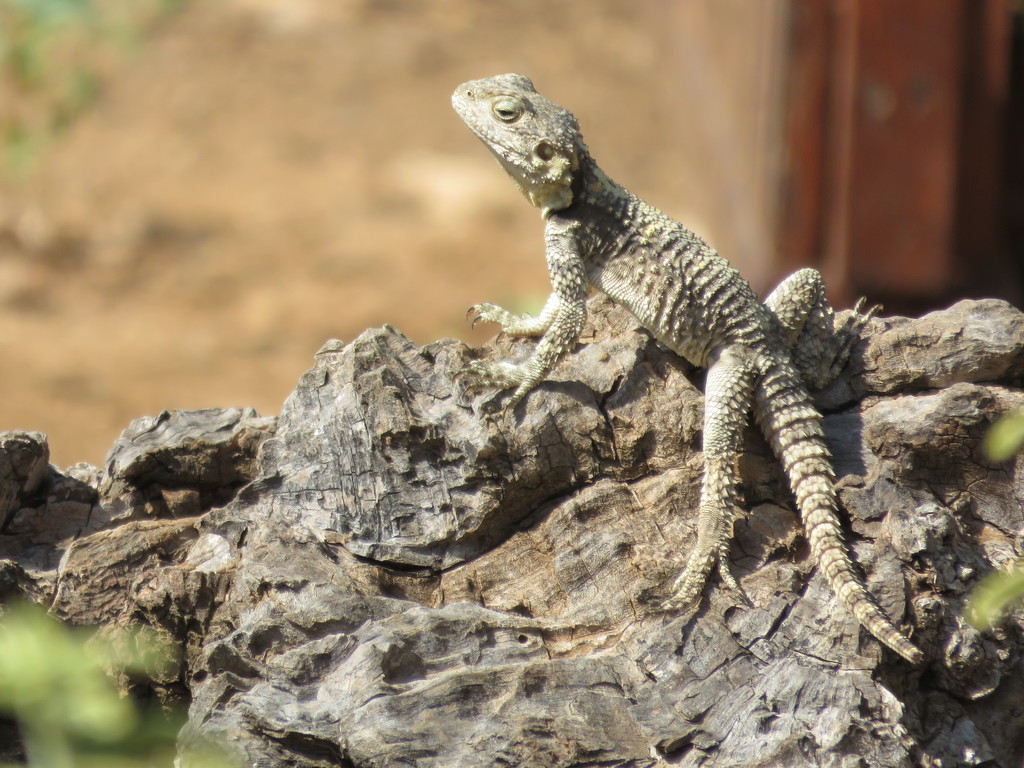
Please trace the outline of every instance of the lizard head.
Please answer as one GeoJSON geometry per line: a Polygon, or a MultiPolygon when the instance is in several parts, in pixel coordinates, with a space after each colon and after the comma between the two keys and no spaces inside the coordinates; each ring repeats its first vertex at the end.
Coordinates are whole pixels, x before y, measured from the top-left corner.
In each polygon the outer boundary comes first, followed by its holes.
{"type": "Polygon", "coordinates": [[[452,104],[459,116],[496,157],[501,165],[531,203],[540,208],[545,218],[552,211],[568,207],[573,202],[572,185],[573,176],[587,152],[577,122],[571,113],[538,94],[530,80],[522,75],[506,74],[488,78],[469,81],[459,86],[452,95],[452,104]]]}

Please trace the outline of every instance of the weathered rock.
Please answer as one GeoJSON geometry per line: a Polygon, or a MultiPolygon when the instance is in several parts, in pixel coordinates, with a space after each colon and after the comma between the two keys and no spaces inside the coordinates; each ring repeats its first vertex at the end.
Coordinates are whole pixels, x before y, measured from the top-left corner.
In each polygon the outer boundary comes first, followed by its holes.
{"type": "MultiPolygon", "coordinates": [[[[1024,610],[1017,610],[994,632],[979,633],[963,621],[963,603],[981,576],[1021,555],[1024,461],[994,465],[979,450],[980,437],[997,416],[1024,403],[1024,316],[1001,302],[965,302],[925,318],[876,320],[844,378],[822,394],[852,549],[885,611],[908,624],[929,661],[913,669],[883,649],[841,608],[809,557],[779,469],[752,430],[742,468],[750,513],[737,523],[732,560],[747,600],[714,582],[694,611],[665,614],[658,608],[695,537],[693,513],[699,493],[702,399],[685,366],[605,301],[594,300],[589,342],[511,414],[500,409],[507,392],[464,396],[454,375],[477,352],[451,340],[418,348],[390,327],[366,332],[351,344],[327,343],[274,422],[243,411],[175,413],[134,424],[113,448],[105,470],[49,471],[33,490],[2,466],[36,466],[10,455],[24,439],[0,440],[0,481],[0,499],[12,499],[0,549],[3,591],[49,597],[57,613],[72,623],[147,622],[185,643],[186,661],[176,692],[192,701],[184,738],[228,744],[246,764],[265,766],[783,766],[1020,765],[1024,678],[1020,652],[1024,610]]],[[[530,343],[499,341],[497,355],[527,355],[530,343]]]]}
{"type": "Polygon", "coordinates": [[[848,367],[848,376],[841,377],[820,394],[819,402],[830,408],[838,407],[871,394],[884,394],[950,386],[956,383],[1019,381],[1024,375],[1024,327],[1020,323],[1021,312],[1003,300],[988,299],[975,301],[963,300],[945,310],[933,312],[918,319],[897,317],[876,319],[871,323],[874,333],[848,367]]]}
{"type": "MultiPolygon", "coordinates": [[[[276,419],[260,419],[252,409],[214,409],[161,415],[135,420],[116,442],[108,458],[109,472],[82,464],[62,472],[44,462],[41,480],[0,492],[13,497],[14,510],[0,536],[0,567],[8,584],[16,584],[21,592],[52,606],[56,614],[76,623],[98,624],[132,620],[142,614],[196,652],[200,643],[192,608],[212,600],[222,585],[205,577],[202,563],[182,566],[200,535],[201,516],[217,499],[230,500],[242,486],[254,479],[258,446],[273,429],[276,419]],[[174,583],[176,599],[158,607],[152,602],[155,580],[162,595],[174,583]],[[193,501],[185,507],[164,502],[175,494],[188,494],[193,501]]],[[[30,433],[7,433],[8,440],[0,436],[0,467],[26,455],[26,439],[41,445],[32,455],[49,456],[44,437],[30,433]]]]}
{"type": "MultiPolygon", "coordinates": [[[[284,405],[276,435],[265,447],[263,473],[277,482],[274,514],[342,538],[350,552],[381,562],[438,569],[449,567],[493,548],[540,505],[606,474],[627,472],[648,459],[632,446],[654,432],[645,424],[646,435],[636,435],[628,423],[633,404],[623,401],[622,433],[632,460],[623,465],[616,458],[615,426],[598,406],[599,399],[611,396],[618,380],[633,375],[638,356],[650,343],[610,344],[585,352],[567,366],[564,377],[541,387],[548,397],[527,403],[520,424],[470,408],[452,378],[473,353],[459,342],[445,341],[418,348],[396,331],[387,327],[366,332],[347,347],[332,341],[317,353],[317,362],[284,405]],[[598,363],[593,354],[614,356],[598,363]]],[[[669,395],[682,392],[675,401],[697,401],[697,394],[681,375],[675,375],[669,395]]],[[[678,433],[692,439],[696,428],[691,407],[691,425],[678,433]]],[[[676,407],[672,419],[683,423],[687,408],[676,407]]],[[[678,446],[679,437],[667,439],[678,446]]]]}
{"type": "Polygon", "coordinates": [[[39,486],[48,469],[49,448],[44,435],[37,432],[9,432],[0,434],[0,528],[5,528],[10,521],[12,514],[17,511],[20,499],[35,492],[39,486]]]}
{"type": "Polygon", "coordinates": [[[254,477],[257,451],[261,443],[275,430],[276,418],[262,418],[252,409],[230,408],[167,412],[134,420],[116,441],[107,456],[104,495],[109,500],[105,510],[109,519],[135,517],[184,517],[197,515],[213,507],[225,505],[238,490],[254,477]]]}

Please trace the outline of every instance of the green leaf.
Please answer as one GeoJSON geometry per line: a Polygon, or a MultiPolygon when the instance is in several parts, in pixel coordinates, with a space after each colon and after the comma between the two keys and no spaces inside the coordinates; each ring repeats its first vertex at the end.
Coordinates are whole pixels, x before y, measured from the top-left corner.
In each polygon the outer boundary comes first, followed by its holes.
{"type": "Polygon", "coordinates": [[[986,576],[974,590],[967,605],[966,616],[971,625],[980,630],[988,629],[998,622],[1014,603],[1024,597],[1024,567],[1019,563],[1017,568],[1009,572],[997,571],[986,576]]]}
{"type": "Polygon", "coordinates": [[[984,439],[984,447],[987,454],[993,461],[1004,461],[1019,453],[1024,445],[1024,410],[1018,410],[1002,417],[991,427],[984,439]]]}

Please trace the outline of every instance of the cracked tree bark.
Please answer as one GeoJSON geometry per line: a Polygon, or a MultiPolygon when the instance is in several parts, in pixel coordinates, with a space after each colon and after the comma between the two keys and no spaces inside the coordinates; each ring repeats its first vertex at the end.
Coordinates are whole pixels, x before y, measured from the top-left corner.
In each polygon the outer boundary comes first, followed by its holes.
{"type": "MultiPolygon", "coordinates": [[[[975,632],[963,619],[964,600],[981,576],[1018,558],[1024,524],[1024,459],[996,466],[981,453],[979,439],[997,416],[1024,403],[1024,315],[1001,301],[964,302],[917,320],[876,319],[844,376],[819,396],[836,462],[851,548],[885,611],[908,626],[929,660],[915,669],[881,648],[837,602],[810,560],[780,469],[752,429],[741,466],[749,514],[737,522],[731,558],[747,600],[713,582],[698,607],[683,614],[658,609],[692,542],[700,476],[701,378],[605,301],[593,300],[588,342],[510,415],[496,392],[467,399],[457,391],[453,375],[478,352],[450,339],[418,348],[390,327],[367,331],[352,343],[328,342],[275,419],[238,409],[167,413],[134,422],[112,448],[105,467],[50,468],[45,437],[28,432],[0,435],[0,582],[5,600],[27,595],[74,624],[151,624],[185,646],[181,674],[155,683],[161,695],[191,703],[184,740],[211,738],[257,766],[801,766],[1020,765],[1024,743],[1024,671],[1021,660],[1022,609],[992,632],[975,632]]],[[[526,355],[529,343],[498,341],[502,355],[526,355]]]]}

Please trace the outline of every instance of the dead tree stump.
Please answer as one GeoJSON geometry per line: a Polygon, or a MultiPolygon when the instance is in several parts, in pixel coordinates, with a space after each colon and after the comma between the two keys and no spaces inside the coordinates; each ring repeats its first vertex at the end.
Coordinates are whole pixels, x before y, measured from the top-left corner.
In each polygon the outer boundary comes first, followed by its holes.
{"type": "MultiPolygon", "coordinates": [[[[5,600],[27,595],[72,624],[150,624],[183,644],[186,659],[178,677],[155,682],[161,695],[190,703],[190,720],[182,739],[212,738],[231,747],[247,765],[380,767],[803,766],[1020,765],[1024,743],[1024,670],[1021,663],[1022,609],[991,633],[972,630],[963,619],[965,598],[983,575],[1020,557],[1024,524],[1024,459],[995,465],[980,451],[979,440],[996,417],[1024,403],[1024,315],[1000,301],[965,302],[919,319],[874,320],[845,375],[819,396],[837,468],[850,547],[885,611],[909,627],[928,660],[915,669],[880,647],[837,602],[811,561],[781,471],[756,431],[750,429],[742,467],[748,514],[737,522],[732,557],[744,596],[713,582],[693,611],[666,613],[659,608],[692,543],[700,476],[701,372],[691,370],[608,302],[594,299],[586,344],[510,414],[500,407],[507,393],[463,396],[453,378],[466,361],[483,353],[449,339],[418,348],[390,326],[366,332],[352,343],[328,342],[275,419],[238,409],[167,413],[135,421],[114,445],[103,469],[49,467],[46,438],[33,432],[0,435],[0,580],[5,600]]],[[[529,343],[497,341],[501,355],[526,356],[529,343]]]]}

